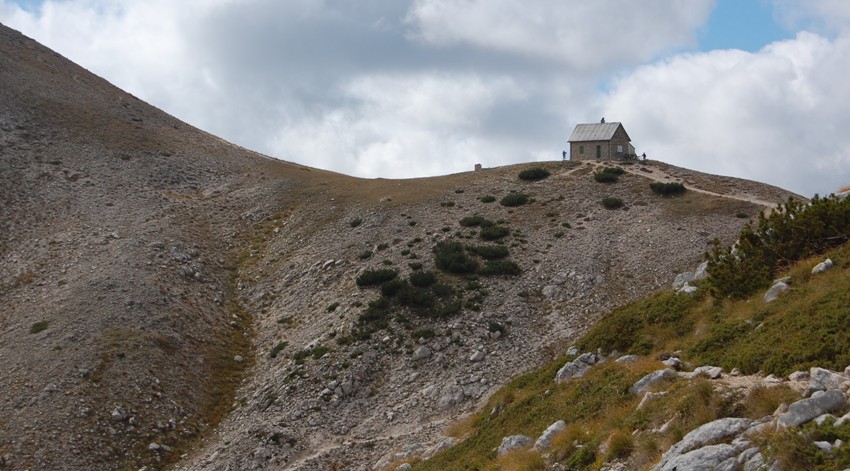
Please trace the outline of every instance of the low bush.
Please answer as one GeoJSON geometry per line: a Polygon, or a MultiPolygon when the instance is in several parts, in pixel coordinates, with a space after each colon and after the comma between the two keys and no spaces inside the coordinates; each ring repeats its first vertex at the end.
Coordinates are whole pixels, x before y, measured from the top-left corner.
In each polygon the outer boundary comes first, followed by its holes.
{"type": "Polygon", "coordinates": [[[463,244],[456,242],[440,242],[434,247],[435,259],[435,263],[438,268],[444,271],[455,274],[462,274],[473,273],[477,268],[477,263],[466,254],[463,244]]]}
{"type": "Polygon", "coordinates": [[[594,173],[594,180],[601,183],[613,183],[617,182],[619,178],[617,174],[604,172],[600,172],[594,173]]]}
{"type": "Polygon", "coordinates": [[[393,279],[382,284],[380,288],[382,295],[387,297],[391,297],[395,296],[398,292],[406,288],[410,285],[405,281],[397,279],[393,279]]]}
{"type": "Polygon", "coordinates": [[[48,327],[48,322],[46,321],[41,321],[33,323],[29,331],[30,334],[35,334],[43,331],[47,329],[48,327]]]}
{"type": "Polygon", "coordinates": [[[511,193],[503,197],[500,201],[500,205],[508,207],[515,207],[523,205],[529,202],[529,196],[521,193],[511,193]]]}
{"type": "Polygon", "coordinates": [[[435,284],[437,280],[436,276],[433,272],[429,271],[418,271],[410,274],[409,280],[410,284],[417,287],[427,288],[435,284]]]}
{"type": "Polygon", "coordinates": [[[378,285],[394,279],[397,275],[397,271],[392,269],[378,269],[376,270],[367,270],[357,277],[356,284],[361,287],[368,286],[378,285]]]}
{"type": "Polygon", "coordinates": [[[510,230],[503,226],[497,226],[493,225],[495,226],[482,227],[479,234],[480,238],[484,240],[491,241],[500,239],[510,234],[510,230]]]}
{"type": "Polygon", "coordinates": [[[514,262],[510,260],[488,260],[478,273],[485,276],[515,276],[521,273],[520,267],[514,262]]]}
{"type": "Polygon", "coordinates": [[[661,182],[654,182],[650,184],[651,190],[657,194],[664,196],[670,196],[683,193],[686,191],[686,187],[682,183],[672,182],[667,183],[661,182]]]}
{"type": "Polygon", "coordinates": [[[487,219],[481,216],[475,215],[477,216],[471,216],[465,217],[460,220],[460,225],[464,227],[489,227],[494,225],[494,222],[487,219]]]}
{"type": "Polygon", "coordinates": [[[740,233],[738,241],[734,246],[722,247],[718,241],[714,241],[712,250],[707,256],[708,262],[709,283],[715,296],[741,299],[760,289],[767,287],[775,276],[792,262],[816,255],[850,240],[850,198],[839,199],[834,196],[821,198],[816,195],[809,204],[791,199],[768,216],[760,214],[757,223],[748,223],[740,233]]]}
{"type": "Polygon", "coordinates": [[[288,345],[286,341],[281,341],[273,347],[269,354],[270,358],[276,358],[281,351],[288,345]]]}
{"type": "Polygon", "coordinates": [[[619,198],[613,197],[606,197],[601,202],[603,206],[607,209],[611,210],[620,208],[624,205],[623,201],[619,198]]]}
{"type": "Polygon", "coordinates": [[[490,195],[486,195],[479,198],[479,200],[483,203],[490,203],[495,201],[496,199],[494,196],[490,195]]]}
{"type": "Polygon", "coordinates": [[[544,168],[538,167],[531,168],[525,169],[519,173],[518,177],[523,180],[530,181],[534,181],[543,179],[551,175],[549,171],[544,168]]]}
{"type": "Polygon", "coordinates": [[[507,247],[499,245],[482,245],[478,246],[467,246],[467,251],[471,253],[482,257],[488,260],[493,260],[506,258],[509,254],[509,251],[507,247]]]}

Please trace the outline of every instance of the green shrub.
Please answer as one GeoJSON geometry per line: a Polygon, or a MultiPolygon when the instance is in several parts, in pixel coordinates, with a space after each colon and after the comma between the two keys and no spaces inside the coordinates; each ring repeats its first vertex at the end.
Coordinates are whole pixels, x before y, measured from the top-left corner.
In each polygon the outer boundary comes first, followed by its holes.
{"type": "Polygon", "coordinates": [[[398,292],[405,288],[409,286],[408,282],[397,279],[393,279],[381,284],[380,288],[382,295],[387,297],[391,297],[395,296],[398,292]]]}
{"type": "Polygon", "coordinates": [[[529,196],[521,193],[511,193],[503,197],[500,201],[500,205],[508,207],[515,207],[520,206],[526,204],[529,200],[529,196]]]}
{"type": "Polygon", "coordinates": [[[355,218],[349,221],[349,223],[350,227],[355,228],[362,224],[363,220],[360,218],[355,218]]]}
{"type": "Polygon", "coordinates": [[[372,252],[369,250],[365,250],[358,255],[358,258],[361,260],[365,260],[371,257],[372,256],[372,252]]]}
{"type": "Polygon", "coordinates": [[[480,238],[484,240],[491,241],[500,239],[510,234],[510,230],[503,226],[497,226],[493,225],[495,226],[482,227],[479,234],[480,238]]]}
{"type": "Polygon", "coordinates": [[[478,273],[485,276],[512,276],[519,275],[521,271],[520,267],[514,262],[510,260],[488,260],[478,273]]]}
{"type": "Polygon", "coordinates": [[[682,183],[672,182],[667,183],[661,182],[654,182],[650,184],[651,190],[656,193],[663,196],[670,196],[683,193],[686,191],[686,187],[682,183]]]}
{"type": "Polygon", "coordinates": [[[471,216],[465,217],[460,220],[460,225],[464,227],[489,227],[494,225],[494,222],[487,219],[481,216],[475,215],[477,216],[471,216]]]}
{"type": "Polygon", "coordinates": [[[455,274],[462,274],[473,273],[477,268],[477,263],[466,254],[463,244],[456,242],[440,242],[434,247],[435,259],[435,265],[440,269],[447,272],[455,274]]]}
{"type": "Polygon", "coordinates": [[[413,270],[419,270],[423,268],[423,264],[419,262],[412,262],[407,265],[413,270]]]}
{"type": "Polygon", "coordinates": [[[442,202],[439,204],[443,207],[451,207],[455,206],[455,202],[451,201],[444,201],[446,202],[442,202]]]}
{"type": "Polygon", "coordinates": [[[363,287],[366,286],[378,285],[393,279],[397,276],[397,271],[392,269],[379,269],[375,270],[367,270],[357,277],[356,282],[357,286],[363,287]]]}
{"type": "Polygon", "coordinates": [[[430,271],[418,271],[411,274],[409,278],[410,284],[417,287],[427,288],[435,284],[437,280],[435,274],[430,271]]]}
{"type": "Polygon", "coordinates": [[[619,178],[617,174],[604,172],[600,172],[594,173],[594,180],[601,183],[613,183],[617,182],[619,178]]]}
{"type": "Polygon", "coordinates": [[[618,176],[625,174],[625,170],[621,168],[617,167],[606,167],[602,169],[601,173],[617,175],[618,176]]]}
{"type": "Polygon", "coordinates": [[[287,346],[287,342],[283,341],[281,341],[273,347],[269,354],[270,358],[276,358],[280,352],[281,351],[287,346]]]}
{"type": "Polygon", "coordinates": [[[607,197],[602,200],[602,204],[605,208],[610,210],[617,209],[623,206],[624,204],[622,200],[618,198],[614,197],[607,197]]]}
{"type": "Polygon", "coordinates": [[[490,203],[495,201],[496,199],[494,196],[490,195],[486,195],[479,198],[479,200],[483,203],[490,203]]]}
{"type": "Polygon", "coordinates": [[[29,331],[30,334],[35,334],[43,331],[47,329],[49,325],[47,321],[41,321],[33,323],[29,331]]]}
{"type": "Polygon", "coordinates": [[[509,251],[507,247],[500,245],[481,245],[479,246],[467,246],[467,251],[471,253],[482,257],[488,260],[502,259],[509,255],[509,251]]]}
{"type": "Polygon", "coordinates": [[[400,305],[410,307],[425,308],[432,307],[435,303],[434,296],[428,291],[424,289],[411,286],[405,282],[405,285],[400,289],[396,295],[396,299],[400,305]]]}
{"type": "Polygon", "coordinates": [[[551,175],[549,171],[544,168],[538,167],[534,167],[532,168],[524,169],[518,175],[520,179],[528,181],[534,181],[543,179],[551,175]]]}
{"type": "Polygon", "coordinates": [[[327,307],[327,312],[333,312],[339,307],[340,303],[338,302],[334,302],[327,307]]]}
{"type": "Polygon", "coordinates": [[[740,233],[738,242],[734,246],[722,247],[715,239],[711,252],[707,255],[709,282],[714,294],[721,297],[743,298],[759,289],[767,287],[772,279],[791,263],[819,254],[850,240],[850,198],[840,199],[834,196],[821,198],[816,195],[809,204],[791,199],[768,216],[760,214],[757,224],[748,223],[740,233]]]}

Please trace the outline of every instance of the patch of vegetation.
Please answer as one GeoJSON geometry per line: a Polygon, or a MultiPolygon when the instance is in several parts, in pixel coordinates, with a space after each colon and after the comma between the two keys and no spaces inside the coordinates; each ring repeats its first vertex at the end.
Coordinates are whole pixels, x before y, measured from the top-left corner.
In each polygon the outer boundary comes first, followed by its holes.
{"type": "Polygon", "coordinates": [[[329,305],[326,309],[327,312],[333,312],[339,307],[340,303],[338,302],[333,302],[333,303],[329,305]]]}
{"type": "Polygon", "coordinates": [[[281,341],[273,347],[269,354],[270,358],[276,358],[280,352],[284,349],[285,349],[288,344],[287,342],[283,341],[281,341]]]}
{"type": "Polygon", "coordinates": [[[623,201],[619,198],[613,197],[605,197],[600,203],[607,209],[611,210],[620,208],[624,205],[623,201]]]}
{"type": "Polygon", "coordinates": [[[490,203],[495,201],[496,199],[494,196],[490,195],[486,195],[479,198],[479,200],[483,203],[490,203]]]}
{"type": "Polygon", "coordinates": [[[439,242],[433,249],[435,256],[435,265],[440,269],[449,273],[456,274],[462,274],[473,273],[477,270],[477,265],[476,261],[467,255],[463,244],[456,242],[439,242]]]}
{"type": "Polygon", "coordinates": [[[369,286],[378,285],[393,279],[398,275],[397,271],[392,269],[378,269],[376,270],[367,270],[357,277],[356,282],[357,286],[363,287],[364,286],[369,286]]]}
{"type": "Polygon", "coordinates": [[[613,183],[618,182],[619,176],[623,174],[624,170],[620,168],[616,167],[605,167],[602,171],[594,173],[593,177],[595,181],[602,183],[613,183]]]}
{"type": "Polygon", "coordinates": [[[546,169],[541,167],[531,167],[533,168],[528,168],[521,171],[518,176],[520,179],[528,181],[534,181],[544,179],[552,174],[546,169]]]}
{"type": "Polygon", "coordinates": [[[50,324],[46,321],[40,321],[32,324],[29,330],[30,335],[31,334],[36,334],[41,332],[47,329],[49,325],[50,324]]]}
{"type": "Polygon", "coordinates": [[[748,223],[740,233],[738,242],[734,246],[722,247],[716,239],[708,256],[709,283],[715,296],[740,299],[768,286],[774,277],[791,263],[826,251],[850,240],[850,198],[839,199],[834,196],[821,198],[816,195],[809,204],[791,199],[768,216],[760,215],[756,224],[748,223]]]}
{"type": "Polygon", "coordinates": [[[521,274],[521,269],[516,263],[510,260],[488,260],[485,264],[479,271],[480,274],[484,276],[515,276],[521,274]]]}
{"type": "Polygon", "coordinates": [[[446,202],[441,202],[440,205],[442,207],[451,207],[455,206],[455,202],[451,201],[444,201],[446,202]]]}
{"type": "Polygon", "coordinates": [[[409,277],[410,284],[417,287],[427,288],[435,284],[437,280],[436,276],[433,272],[429,271],[419,271],[412,273],[409,277]]]}
{"type": "Polygon", "coordinates": [[[485,218],[481,216],[475,215],[477,216],[471,216],[465,217],[460,220],[460,225],[464,227],[490,227],[494,225],[494,222],[485,218]]]}
{"type": "Polygon", "coordinates": [[[364,260],[369,259],[372,255],[373,253],[369,250],[365,250],[359,254],[358,257],[360,260],[364,260]]]}
{"type": "Polygon", "coordinates": [[[657,194],[664,196],[670,196],[680,194],[686,192],[686,187],[682,183],[672,182],[667,183],[661,182],[654,182],[650,184],[651,190],[657,194]]]}
{"type": "Polygon", "coordinates": [[[407,264],[411,269],[412,270],[420,270],[423,268],[423,264],[420,262],[411,262],[407,264]]]}
{"type": "Polygon", "coordinates": [[[529,196],[521,193],[509,193],[500,200],[500,205],[507,207],[514,207],[521,206],[529,202],[529,196]]]}
{"type": "Polygon", "coordinates": [[[316,346],[296,352],[293,356],[293,360],[295,360],[296,364],[303,364],[305,359],[311,357],[315,359],[319,359],[331,350],[329,348],[321,345],[316,345],[316,346]]]}
{"type": "Polygon", "coordinates": [[[506,258],[509,254],[509,249],[502,245],[481,245],[473,246],[471,245],[466,247],[468,252],[482,257],[488,260],[494,260],[506,258]]]}
{"type": "Polygon", "coordinates": [[[355,228],[361,225],[363,221],[362,218],[355,218],[349,221],[349,223],[350,227],[355,228]]]}
{"type": "Polygon", "coordinates": [[[492,241],[500,239],[510,234],[510,230],[504,226],[492,225],[494,226],[482,227],[479,233],[479,237],[483,240],[492,241]]]}

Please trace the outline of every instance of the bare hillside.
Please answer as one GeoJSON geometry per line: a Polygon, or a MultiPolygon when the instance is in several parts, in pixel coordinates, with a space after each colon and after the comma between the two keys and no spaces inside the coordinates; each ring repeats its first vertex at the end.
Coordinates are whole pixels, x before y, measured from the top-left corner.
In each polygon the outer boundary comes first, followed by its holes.
{"type": "Polygon", "coordinates": [[[418,180],[363,180],[271,159],[229,144],[164,114],[14,31],[0,25],[0,428],[0,469],[249,469],[370,469],[388,452],[406,447],[419,454],[443,438],[446,426],[515,375],[548,359],[608,309],[668,285],[676,273],[696,266],[713,237],[728,242],[764,207],[752,201],[778,202],[794,195],[771,186],[725,179],[653,163],[631,165],[615,184],[594,182],[595,164],[547,163],[551,176],[533,183],[516,178],[523,165],[418,180]],[[462,275],[438,268],[434,247],[459,247],[478,268],[462,275]],[[394,269],[404,298],[355,282],[364,272],[394,269]],[[648,190],[652,179],[680,179],[696,191],[664,199],[648,190]],[[498,201],[512,192],[530,197],[524,205],[508,207],[498,201]],[[625,206],[611,211],[599,203],[606,197],[620,198],[625,206]],[[502,264],[484,260],[490,252],[500,252],[502,264]],[[489,222],[468,225],[474,215],[489,222]]]}

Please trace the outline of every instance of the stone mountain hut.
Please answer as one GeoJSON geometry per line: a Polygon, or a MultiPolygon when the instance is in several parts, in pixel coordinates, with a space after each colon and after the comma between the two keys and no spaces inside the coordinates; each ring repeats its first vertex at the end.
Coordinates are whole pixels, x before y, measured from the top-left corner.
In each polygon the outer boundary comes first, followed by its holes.
{"type": "Polygon", "coordinates": [[[570,160],[587,160],[591,159],[608,160],[623,160],[636,158],[635,149],[630,143],[631,139],[620,122],[577,124],[569,139],[570,149],[570,160]]]}

